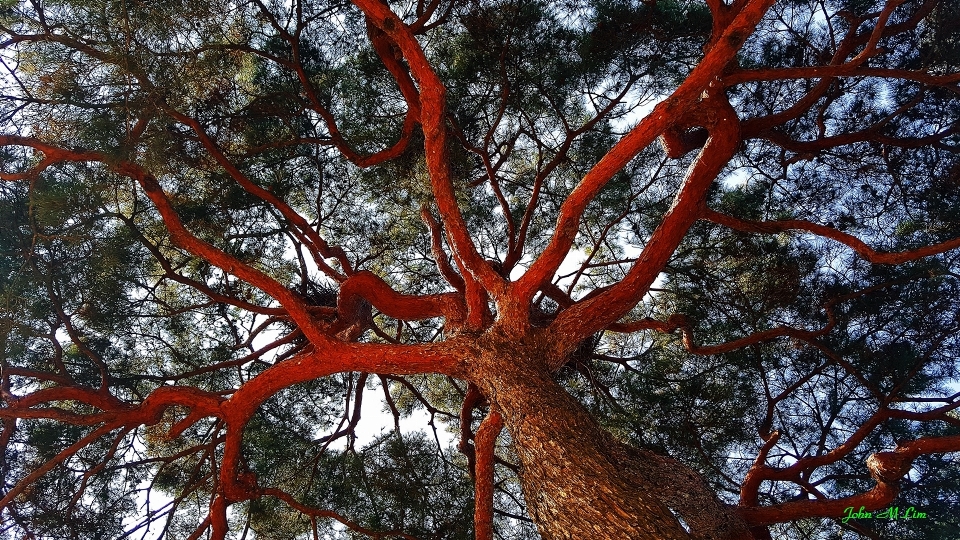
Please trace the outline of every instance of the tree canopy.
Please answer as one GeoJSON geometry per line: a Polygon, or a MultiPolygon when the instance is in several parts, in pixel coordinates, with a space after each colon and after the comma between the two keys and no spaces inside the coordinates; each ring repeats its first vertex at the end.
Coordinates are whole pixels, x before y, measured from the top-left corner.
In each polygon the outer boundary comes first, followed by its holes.
{"type": "Polygon", "coordinates": [[[0,0],[0,538],[317,539],[321,538],[490,539],[699,539],[958,538],[960,523],[960,4],[951,0],[415,0],[168,0],[0,0]],[[357,428],[384,418],[381,435],[357,443],[357,428]],[[382,418],[360,413],[362,401],[383,403],[382,418]],[[420,431],[401,427],[413,418],[430,418],[420,431]]]}

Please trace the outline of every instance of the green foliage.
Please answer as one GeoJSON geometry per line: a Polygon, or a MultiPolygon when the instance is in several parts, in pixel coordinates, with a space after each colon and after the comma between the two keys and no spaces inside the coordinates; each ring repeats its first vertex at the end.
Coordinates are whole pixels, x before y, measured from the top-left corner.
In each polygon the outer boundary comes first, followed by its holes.
{"type": "Polygon", "coordinates": [[[309,499],[333,508],[342,508],[346,515],[355,516],[371,527],[381,530],[402,530],[418,537],[450,539],[472,539],[472,484],[462,471],[443,460],[434,442],[422,434],[403,435],[388,432],[357,453],[348,451],[338,455],[333,454],[318,463],[318,479],[315,487],[308,494],[309,499]]]}
{"type": "MultiPolygon", "coordinates": [[[[248,181],[283,201],[358,270],[373,271],[398,292],[414,295],[452,291],[438,270],[421,210],[437,213],[421,126],[403,133],[409,103],[369,39],[367,22],[352,4],[332,1],[256,2],[0,1],[1,134],[34,137],[64,149],[96,153],[103,163],[64,161],[0,186],[0,390],[6,411],[12,396],[69,384],[136,404],[162,386],[190,386],[225,397],[275,364],[313,349],[267,293],[177,246],[163,217],[138,183],[114,169],[123,160],[133,161],[155,176],[183,225],[198,239],[263,273],[311,303],[320,325],[330,325],[337,294],[288,216],[240,183],[248,181]],[[397,157],[361,169],[342,154],[370,156],[399,144],[397,157]]],[[[710,347],[785,327],[817,334],[809,339],[779,337],[718,354],[692,354],[678,332],[599,332],[582,343],[556,379],[619,439],[668,454],[695,468],[732,504],[766,434],[782,433],[767,462],[777,468],[838,447],[880,407],[918,412],[955,399],[960,353],[960,260],[953,250],[902,265],[871,265],[840,243],[800,231],[756,235],[701,221],[691,228],[650,292],[626,319],[686,317],[691,343],[710,347]]],[[[553,236],[561,207],[579,183],[654,103],[668,95],[700,61],[714,24],[707,2],[681,0],[441,1],[416,39],[446,88],[447,155],[455,195],[480,255],[501,268],[510,258],[506,229],[528,227],[518,262],[502,274],[515,277],[553,236]]],[[[708,208],[748,221],[806,220],[855,236],[878,251],[906,251],[960,237],[960,98],[944,78],[960,69],[960,6],[941,0],[912,27],[920,2],[908,1],[892,12],[891,25],[856,77],[757,79],[725,89],[748,137],[706,197],[708,208]],[[808,95],[811,101],[774,127],[755,128],[808,95]]],[[[343,373],[284,389],[266,401],[244,428],[242,470],[263,487],[282,489],[300,503],[336,512],[364,528],[438,539],[472,538],[473,489],[466,457],[437,439],[477,426],[484,403],[460,426],[466,383],[436,374],[382,378],[343,373]],[[376,400],[385,391],[386,426],[428,415],[434,434],[392,429],[364,445],[351,430],[358,394],[376,400]]],[[[127,426],[105,435],[37,480],[5,509],[1,538],[118,538],[143,534],[188,539],[204,519],[216,490],[227,425],[209,417],[185,427],[187,408],[176,406],[141,427],[127,426]]],[[[655,143],[637,153],[588,205],[577,225],[573,251],[553,281],[576,301],[620,282],[669,209],[696,152],[671,161],[655,143]]],[[[847,56],[857,55],[885,3],[872,0],[777,0],[727,71],[826,66],[846,35],[863,37],[847,56]]],[[[863,465],[867,456],[904,440],[957,434],[957,422],[890,418],[841,459],[803,474],[803,483],[765,482],[759,497],[766,506],[812,497],[810,485],[831,499],[861,493],[874,486],[863,465]]],[[[894,505],[926,509],[930,520],[868,524],[877,535],[894,538],[955,538],[960,527],[960,468],[954,455],[934,454],[915,460],[894,505]]],[[[32,417],[4,423],[3,492],[90,432],[91,427],[32,417]]],[[[231,507],[231,534],[266,539],[311,538],[313,522],[277,497],[263,496],[231,507]]],[[[507,433],[498,448],[496,538],[524,540],[537,537],[524,505],[507,433]]],[[[373,308],[360,342],[426,344],[452,337],[455,326],[438,318],[399,322],[373,308]]],[[[775,526],[774,538],[846,538],[856,534],[835,521],[813,519],[775,526]]],[[[0,172],[12,174],[40,166],[44,153],[12,145],[0,149],[0,172]]],[[[542,328],[562,310],[559,298],[539,294],[530,308],[542,328]]],[[[334,538],[366,537],[330,518],[317,520],[318,534],[334,538]]],[[[97,408],[64,399],[48,404],[58,414],[92,414],[97,408]]],[[[422,2],[390,5],[410,25],[422,2]]],[[[324,254],[320,260],[342,271],[342,263],[324,254]]]]}

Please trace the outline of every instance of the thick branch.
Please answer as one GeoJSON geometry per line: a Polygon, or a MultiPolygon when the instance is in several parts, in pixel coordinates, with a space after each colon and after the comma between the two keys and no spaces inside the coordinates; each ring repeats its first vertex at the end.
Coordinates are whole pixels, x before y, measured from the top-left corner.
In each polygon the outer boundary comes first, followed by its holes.
{"type": "Polygon", "coordinates": [[[347,278],[326,263],[325,259],[335,257],[349,274],[351,264],[341,249],[331,247],[305,219],[285,202],[268,190],[259,186],[244,174],[223,152],[198,121],[167,106],[167,112],[175,119],[189,126],[197,136],[204,147],[218,163],[244,190],[276,208],[292,226],[291,232],[308,248],[317,266],[327,275],[339,282],[347,278]]]}
{"type": "Polygon", "coordinates": [[[421,109],[421,122],[423,127],[427,166],[437,205],[455,255],[467,270],[496,298],[501,299],[505,290],[505,281],[480,254],[473,241],[458,205],[447,153],[446,100],[446,88],[433,70],[414,34],[386,5],[377,0],[355,0],[354,2],[376,26],[386,33],[399,47],[420,87],[421,109]]]}
{"type": "MultiPolygon", "coordinates": [[[[582,214],[588,205],[613,176],[695,104],[696,99],[730,62],[766,11],[773,4],[773,0],[753,0],[748,2],[734,20],[725,28],[723,35],[671,96],[661,103],[628,134],[623,138],[588,172],[561,206],[554,233],[547,247],[513,288],[516,316],[523,312],[538,289],[552,277],[570,249],[576,236],[582,214]]],[[[623,315],[625,310],[617,313],[613,321],[623,315]]],[[[720,145],[718,140],[713,146],[720,145]]]]}
{"type": "Polygon", "coordinates": [[[460,439],[458,445],[458,450],[466,456],[468,463],[468,472],[472,478],[476,478],[476,449],[470,441],[475,438],[472,429],[472,424],[473,412],[479,404],[483,402],[484,398],[476,385],[470,383],[462,404],[459,417],[460,423],[460,439]]]}
{"type": "Polygon", "coordinates": [[[790,502],[768,507],[742,507],[739,512],[747,522],[753,525],[769,524],[790,521],[803,518],[822,517],[843,517],[847,508],[873,510],[885,507],[891,503],[899,491],[898,483],[917,457],[928,454],[956,452],[960,451],[960,436],[946,436],[919,439],[905,443],[899,443],[896,449],[890,452],[881,452],[873,454],[867,459],[866,466],[877,483],[875,487],[868,492],[838,499],[824,499],[790,502]]]}
{"type": "Polygon", "coordinates": [[[155,177],[137,164],[127,161],[120,161],[98,152],[62,149],[33,138],[10,135],[0,135],[0,145],[29,146],[44,153],[46,157],[65,162],[100,162],[118,173],[136,180],[159,211],[174,243],[190,253],[259,288],[279,301],[305,334],[315,345],[332,344],[333,340],[319,328],[306,304],[290,290],[263,272],[241,261],[189,232],[155,177]]]}
{"type": "MultiPolygon", "coordinates": [[[[880,38],[914,29],[920,20],[928,14],[938,4],[937,0],[926,0],[909,19],[886,28],[885,24],[895,9],[902,4],[903,0],[895,0],[887,3],[881,12],[872,16],[878,17],[878,21],[870,34],[858,34],[857,29],[868,19],[855,18],[851,22],[848,32],[837,46],[829,65],[810,69],[825,69],[823,78],[805,95],[793,105],[779,112],[756,118],[745,120],[742,127],[744,138],[751,138],[768,131],[775,127],[804,114],[828,91],[833,83],[833,77],[828,75],[830,69],[853,72],[879,51],[876,46],[880,38]],[[865,48],[852,59],[846,60],[861,44],[865,48]]],[[[735,84],[738,76],[734,73],[730,75],[731,84],[735,84]]]]}
{"type": "Polygon", "coordinates": [[[385,315],[405,321],[421,320],[438,317],[444,317],[448,326],[455,328],[461,324],[466,314],[462,298],[459,293],[450,293],[418,296],[402,294],[394,290],[378,276],[369,271],[359,271],[341,284],[338,295],[338,304],[337,308],[339,320],[333,331],[339,331],[354,323],[359,318],[364,299],[385,315]]]}
{"type": "Polygon", "coordinates": [[[503,417],[492,406],[490,411],[479,427],[476,436],[475,512],[474,518],[475,534],[476,540],[493,540],[493,516],[494,510],[493,499],[494,483],[495,443],[500,432],[503,428],[503,417]]]}
{"type": "MultiPolygon", "coordinates": [[[[704,212],[707,190],[735,153],[740,143],[738,117],[719,88],[711,88],[714,93],[703,100],[701,106],[711,109],[714,115],[711,125],[707,126],[710,136],[697,158],[690,167],[680,191],[660,224],[650,237],[644,249],[624,279],[609,289],[589,299],[582,300],[559,315],[551,327],[551,332],[560,347],[570,347],[618,320],[642,299],[677,248],[689,229],[704,212]]],[[[565,356],[564,351],[560,351],[560,357],[565,356]]]]}
{"type": "Polygon", "coordinates": [[[393,45],[382,33],[378,35],[370,33],[368,24],[368,33],[375,50],[396,80],[407,103],[408,107],[398,140],[390,146],[368,155],[363,155],[354,150],[340,132],[336,119],[325,104],[306,71],[301,56],[300,46],[301,26],[292,34],[279,22],[261,1],[257,0],[260,11],[268,20],[280,37],[286,41],[291,48],[293,61],[286,61],[278,58],[270,57],[275,62],[294,71],[310,103],[310,107],[323,119],[332,143],[345,158],[358,167],[364,168],[379,164],[402,155],[410,142],[419,117],[419,105],[416,93],[407,71],[392,54],[393,45]]]}
{"type": "Polygon", "coordinates": [[[219,414],[221,398],[210,393],[190,387],[179,387],[165,386],[155,390],[137,407],[132,406],[104,393],[75,387],[44,389],[19,399],[12,406],[1,409],[6,414],[16,418],[21,411],[23,417],[29,417],[32,405],[52,401],[73,400],[89,404],[104,410],[105,414],[88,415],[106,423],[84,436],[30,473],[6,493],[0,503],[0,511],[4,508],[26,488],[58,465],[101,437],[122,426],[152,425],[158,422],[167,408],[173,405],[181,405],[191,408],[192,413],[207,416],[219,414]]]}
{"type": "Polygon", "coordinates": [[[301,383],[341,372],[352,371],[399,375],[427,373],[441,373],[462,378],[463,360],[470,353],[459,350],[455,343],[449,341],[441,345],[434,344],[414,346],[342,343],[335,349],[301,355],[273,366],[244,384],[220,407],[223,417],[229,425],[220,475],[222,491],[230,501],[244,500],[256,495],[258,490],[251,475],[240,475],[241,442],[244,426],[261,404],[282,389],[301,383]]]}

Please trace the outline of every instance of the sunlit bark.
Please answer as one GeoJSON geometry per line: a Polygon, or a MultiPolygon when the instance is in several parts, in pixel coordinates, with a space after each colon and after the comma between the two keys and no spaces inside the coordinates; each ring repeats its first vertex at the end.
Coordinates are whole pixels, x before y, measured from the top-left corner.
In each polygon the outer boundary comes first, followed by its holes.
{"type": "MultiPolygon", "coordinates": [[[[290,60],[258,52],[296,78],[305,108],[326,128],[326,138],[279,141],[233,154],[204,121],[169,104],[146,72],[126,58],[44,22],[43,33],[7,36],[2,48],[50,42],[120,69],[155,98],[155,115],[139,119],[125,142],[126,155],[50,142],[42,131],[0,132],[0,148],[34,152],[21,170],[0,170],[0,181],[29,185],[42,175],[69,163],[95,166],[134,183],[154,208],[177,252],[212,265],[226,276],[264,293],[262,304],[185,274],[171,253],[126,215],[117,218],[156,261],[163,277],[198,292],[212,303],[268,318],[243,341],[238,335],[231,359],[166,375],[141,375],[161,385],[145,395],[115,392],[109,363],[96,352],[50,286],[55,336],[62,331],[100,376],[96,388],[74,380],[58,351],[50,372],[3,363],[0,447],[8,449],[18,421],[44,420],[87,429],[77,440],[6,488],[0,507],[19,523],[13,504],[33,484],[97,441],[113,438],[110,455],[81,473],[83,483],[103,469],[127,432],[160,424],[168,410],[182,411],[165,436],[174,440],[205,419],[217,420],[203,451],[215,465],[208,511],[190,538],[228,538],[231,506],[269,497],[310,518],[316,536],[316,519],[330,519],[367,536],[414,538],[405,532],[372,530],[333,510],[312,507],[249,471],[243,449],[244,434],[265,402],[294,386],[338,374],[359,372],[352,419],[320,443],[351,435],[356,427],[363,388],[377,374],[398,428],[401,415],[387,385],[391,376],[439,374],[461,383],[460,444],[476,489],[474,531],[478,540],[495,539],[496,465],[517,468],[530,516],[544,538],[732,540],[769,537],[766,525],[810,518],[840,518],[848,506],[878,509],[894,500],[911,465],[921,456],[960,451],[960,437],[924,436],[872,454],[863,465],[875,484],[871,489],[842,498],[827,495],[804,483],[817,469],[839,463],[891,419],[956,425],[960,395],[924,412],[895,408],[907,400],[903,381],[886,391],[825,339],[838,327],[838,306],[891,287],[892,281],[816,300],[815,327],[772,320],[707,345],[698,341],[696,321],[682,312],[654,319],[635,312],[697,225],[770,236],[799,231],[837,243],[873,265],[900,265],[960,249],[960,237],[897,252],[883,252],[853,234],[806,219],[746,219],[709,208],[710,192],[747,142],[759,139],[797,156],[782,159],[784,167],[842,146],[865,142],[906,149],[933,146],[955,152],[956,123],[911,138],[884,132],[891,119],[912,113],[920,97],[898,104],[893,112],[859,130],[797,141],[781,129],[827,99],[836,80],[863,77],[908,81],[955,93],[960,75],[868,65],[884,52],[882,40],[914,30],[938,3],[926,0],[904,17],[905,1],[888,1],[877,13],[847,17],[850,29],[823,53],[820,64],[803,67],[740,68],[738,54],[777,0],[706,1],[713,27],[700,58],[677,87],[588,167],[559,205],[540,252],[531,253],[528,244],[550,179],[571,157],[577,139],[607,120],[641,77],[632,77],[608,103],[567,128],[531,177],[528,199],[519,202],[506,196],[491,145],[504,122],[510,90],[506,75],[495,101],[500,104],[482,142],[471,142],[451,115],[446,86],[426,50],[424,33],[447,20],[452,8],[433,0],[405,20],[380,0],[356,0],[373,52],[395,84],[404,111],[397,138],[369,155],[353,149],[304,65],[299,34],[257,0],[256,11],[290,49],[290,60]],[[762,344],[789,342],[818,352],[821,361],[779,392],[764,385],[766,416],[758,427],[759,449],[740,486],[739,507],[723,503],[702,475],[678,459],[627,446],[609,433],[555,379],[583,344],[606,333],[676,335],[676,348],[699,358],[747,350],[762,344]],[[246,172],[241,160],[272,146],[324,143],[357,169],[370,169],[406,154],[421,136],[430,202],[412,210],[425,224],[425,258],[432,258],[442,287],[423,294],[406,293],[389,277],[364,268],[345,248],[329,244],[317,223],[246,172]],[[337,297],[322,305],[264,269],[207,240],[192,228],[156,173],[133,152],[149,126],[168,120],[187,126],[199,152],[231,182],[274,213],[299,251],[302,274],[309,274],[307,260],[328,280],[337,297]],[[604,228],[565,291],[557,276],[581,235],[585,215],[611,181],[659,139],[668,161],[694,156],[670,204],[635,257],[609,263],[627,268],[615,281],[578,295],[573,289],[631,207],[604,228]],[[865,388],[867,417],[839,443],[780,467],[767,463],[782,434],[772,428],[778,403],[826,371],[829,365],[865,388]],[[744,120],[727,92],[752,82],[810,80],[805,92],[744,120]],[[459,184],[487,185],[504,225],[503,246],[487,247],[472,228],[459,184]],[[264,359],[280,349],[282,354],[229,390],[212,392],[180,382],[264,359]],[[765,504],[760,495],[763,482],[795,483],[817,499],[765,504]],[[403,342],[404,324],[440,319],[436,335],[415,345],[403,342]],[[457,177],[451,147],[479,161],[479,180],[457,177]],[[499,461],[497,440],[505,428],[520,466],[499,461]],[[286,326],[283,332],[254,346],[256,334],[275,322],[286,326]],[[485,407],[489,411],[474,434],[472,413],[485,407]],[[551,313],[540,308],[545,299],[557,306],[551,313]]],[[[512,150],[519,135],[503,145],[512,150]]]]}

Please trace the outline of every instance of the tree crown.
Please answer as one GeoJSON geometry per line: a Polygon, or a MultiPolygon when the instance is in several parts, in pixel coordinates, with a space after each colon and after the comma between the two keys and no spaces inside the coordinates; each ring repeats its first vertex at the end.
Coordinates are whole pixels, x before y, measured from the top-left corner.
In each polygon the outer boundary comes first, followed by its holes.
{"type": "Polygon", "coordinates": [[[732,538],[746,527],[754,537],[952,538],[960,527],[958,344],[960,215],[960,6],[939,0],[732,0],[417,1],[166,2],[0,2],[0,126],[0,388],[2,537],[318,538],[322,535],[415,538],[554,538],[563,521],[539,501],[559,496],[534,464],[560,465],[562,452],[536,453],[549,443],[591,463],[631,463],[616,489],[658,493],[652,505],[679,538],[732,538]],[[363,403],[379,398],[390,427],[366,444],[355,444],[363,403]],[[916,508],[929,517],[904,521],[851,519],[846,509],[916,508]],[[731,516],[724,524],[675,502],[684,488],[731,516]],[[538,407],[581,431],[575,440],[533,418],[538,407]],[[400,429],[417,414],[430,419],[425,432],[400,429]]]}

